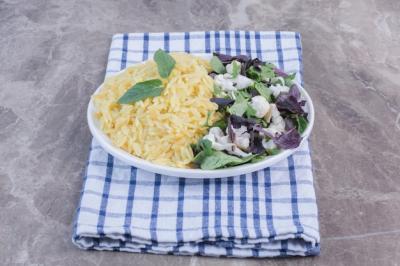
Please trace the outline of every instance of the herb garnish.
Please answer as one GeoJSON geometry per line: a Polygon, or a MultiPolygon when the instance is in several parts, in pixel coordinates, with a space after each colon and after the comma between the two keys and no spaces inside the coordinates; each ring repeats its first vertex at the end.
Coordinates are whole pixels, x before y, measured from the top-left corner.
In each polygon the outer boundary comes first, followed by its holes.
{"type": "Polygon", "coordinates": [[[153,97],[161,95],[161,92],[163,89],[161,80],[157,79],[151,79],[153,80],[149,80],[142,82],[137,83],[125,92],[125,93],[118,101],[119,104],[132,104],[138,101],[143,100],[149,97],[153,97]]]}
{"type": "Polygon", "coordinates": [[[157,64],[159,75],[163,78],[167,78],[170,74],[176,63],[174,59],[169,54],[164,51],[160,49],[159,49],[155,52],[154,56],[154,60],[157,64]]]}

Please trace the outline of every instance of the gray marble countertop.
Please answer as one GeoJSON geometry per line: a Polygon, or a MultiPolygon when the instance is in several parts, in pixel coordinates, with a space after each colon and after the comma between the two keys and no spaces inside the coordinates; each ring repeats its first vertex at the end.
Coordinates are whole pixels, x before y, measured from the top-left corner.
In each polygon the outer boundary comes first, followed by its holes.
{"type": "Polygon", "coordinates": [[[343,265],[400,265],[400,8],[400,2],[396,0],[264,1],[259,0],[211,1],[180,0],[160,1],[57,1],[35,0],[28,1],[2,0],[0,6],[0,264],[93,265],[343,265]],[[303,38],[305,86],[313,97],[316,107],[316,118],[312,141],[315,181],[319,207],[322,244],[322,251],[320,257],[285,259],[225,259],[82,251],[71,244],[72,219],[78,200],[91,135],[86,124],[85,110],[90,94],[103,80],[108,51],[112,34],[120,32],[212,30],[212,29],[289,30],[301,32],[303,38]]]}

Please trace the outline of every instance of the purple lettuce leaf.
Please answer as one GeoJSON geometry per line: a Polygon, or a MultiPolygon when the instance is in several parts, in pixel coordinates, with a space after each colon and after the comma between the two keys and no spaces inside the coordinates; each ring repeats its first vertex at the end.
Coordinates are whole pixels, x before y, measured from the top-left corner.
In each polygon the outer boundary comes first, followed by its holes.
{"type": "Polygon", "coordinates": [[[288,117],[287,117],[284,119],[285,123],[285,130],[291,130],[291,129],[296,127],[295,121],[292,118],[288,117]]]}
{"type": "Polygon", "coordinates": [[[291,95],[295,97],[297,99],[295,100],[300,100],[301,96],[300,90],[299,89],[297,85],[295,84],[294,84],[290,87],[289,94],[290,95],[291,95]]]}
{"type": "Polygon", "coordinates": [[[217,104],[220,107],[224,107],[228,105],[233,103],[234,101],[233,99],[221,98],[210,98],[210,101],[217,104]]]}
{"type": "Polygon", "coordinates": [[[298,102],[297,97],[296,99],[296,94],[290,93],[281,92],[278,96],[275,103],[277,107],[280,112],[286,112],[294,114],[302,114],[305,112],[302,108],[302,102],[298,102]]]}
{"type": "Polygon", "coordinates": [[[231,142],[233,142],[235,138],[235,133],[233,129],[232,122],[231,124],[231,120],[229,117],[227,127],[228,131],[227,133],[231,142]]]}
{"type": "Polygon", "coordinates": [[[224,54],[216,53],[213,54],[218,57],[223,64],[226,65],[230,63],[235,60],[241,62],[239,63],[244,63],[250,60],[248,56],[244,55],[232,56],[224,54]]]}
{"type": "Polygon", "coordinates": [[[210,72],[208,75],[212,78],[214,79],[217,74],[216,72],[210,72]]]}
{"type": "Polygon", "coordinates": [[[273,138],[274,143],[280,148],[283,149],[290,149],[297,148],[300,144],[302,139],[299,133],[295,128],[290,129],[290,130],[283,133],[278,136],[273,138]]]}
{"type": "Polygon", "coordinates": [[[249,127],[251,127],[256,124],[257,124],[257,121],[253,119],[241,117],[241,116],[234,115],[230,115],[229,120],[229,121],[232,125],[235,128],[239,128],[242,126],[246,126],[249,130],[249,127]]]}
{"type": "Polygon", "coordinates": [[[250,131],[250,152],[254,154],[260,154],[264,152],[265,150],[262,144],[262,141],[263,137],[256,131],[250,131]]]}
{"type": "Polygon", "coordinates": [[[287,75],[289,74],[287,74],[282,70],[278,68],[274,67],[276,68],[273,69],[276,75],[284,78],[289,76],[287,75]]]}

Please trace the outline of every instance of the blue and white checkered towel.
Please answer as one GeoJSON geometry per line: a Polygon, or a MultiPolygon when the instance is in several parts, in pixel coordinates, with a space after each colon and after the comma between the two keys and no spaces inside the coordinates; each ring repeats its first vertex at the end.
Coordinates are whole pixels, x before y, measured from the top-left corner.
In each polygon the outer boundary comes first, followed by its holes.
{"type": "MultiPolygon", "coordinates": [[[[126,165],[108,154],[93,140],[83,186],[81,200],[77,211],[72,242],[82,249],[113,250],[148,253],[188,255],[193,254],[216,256],[253,257],[265,257],[298,255],[302,256],[319,254],[319,233],[317,211],[309,146],[307,142],[294,155],[272,167],[248,174],[226,178],[198,180],[167,176],[152,173],[126,165]]],[[[297,78],[302,81],[302,67],[300,34],[291,32],[220,31],[216,32],[157,33],[118,34],[113,37],[108,61],[107,74],[119,71],[129,65],[151,58],[153,53],[159,48],[169,51],[184,51],[194,53],[209,53],[215,51],[228,54],[245,54],[272,62],[288,72],[298,72],[297,78]]]]}

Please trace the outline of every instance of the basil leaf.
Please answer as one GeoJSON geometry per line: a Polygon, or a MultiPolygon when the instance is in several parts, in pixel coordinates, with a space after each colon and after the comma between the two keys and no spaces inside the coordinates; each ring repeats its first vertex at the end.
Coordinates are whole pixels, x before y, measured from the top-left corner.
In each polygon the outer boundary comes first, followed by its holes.
{"type": "Polygon", "coordinates": [[[195,150],[200,151],[200,152],[194,157],[193,162],[199,165],[202,163],[207,156],[211,156],[212,155],[214,151],[212,148],[212,142],[209,140],[205,139],[201,139],[196,145],[195,150]]]}
{"type": "Polygon", "coordinates": [[[226,71],[225,67],[222,63],[218,57],[214,56],[213,56],[210,62],[212,68],[214,72],[219,73],[217,74],[222,74],[226,73],[226,71]]]}
{"type": "Polygon", "coordinates": [[[163,89],[161,80],[157,79],[152,79],[154,80],[149,80],[142,82],[137,83],[129,89],[127,90],[123,96],[119,98],[118,103],[121,104],[132,104],[138,101],[143,100],[149,97],[153,97],[161,95],[161,93],[163,89]]]}
{"type": "Polygon", "coordinates": [[[209,156],[205,157],[203,161],[200,165],[201,169],[211,170],[221,168],[227,166],[233,166],[243,164],[249,161],[255,157],[254,155],[246,156],[248,157],[240,158],[235,156],[229,155],[223,152],[219,151],[215,151],[209,156]]]}
{"type": "Polygon", "coordinates": [[[255,88],[259,94],[265,98],[269,102],[271,102],[271,96],[272,92],[271,89],[270,89],[261,83],[260,82],[256,82],[258,83],[255,83],[255,88]]]}
{"type": "Polygon", "coordinates": [[[234,79],[239,75],[241,68],[241,64],[235,60],[236,61],[234,61],[230,64],[232,64],[232,78],[234,79]]]}
{"type": "Polygon", "coordinates": [[[155,53],[153,59],[154,57],[154,60],[157,64],[159,75],[163,78],[167,78],[170,74],[176,63],[174,59],[169,54],[164,51],[160,49],[158,49],[155,53]]]}
{"type": "Polygon", "coordinates": [[[305,130],[307,128],[308,122],[303,116],[297,116],[296,119],[297,124],[297,128],[300,134],[302,134],[305,130]]]}

